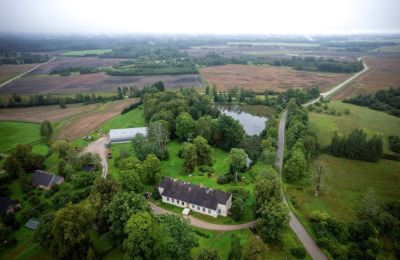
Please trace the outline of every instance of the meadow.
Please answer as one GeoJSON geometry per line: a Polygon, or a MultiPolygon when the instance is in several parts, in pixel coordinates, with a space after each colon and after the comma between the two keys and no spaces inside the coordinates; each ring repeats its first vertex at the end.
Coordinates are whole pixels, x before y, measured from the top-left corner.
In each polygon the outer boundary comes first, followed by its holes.
{"type": "Polygon", "coordinates": [[[14,148],[18,144],[31,144],[36,142],[40,142],[41,137],[40,134],[40,126],[39,124],[24,122],[4,121],[0,121],[0,134],[2,137],[0,144],[0,152],[3,153],[8,152],[14,148]]]}

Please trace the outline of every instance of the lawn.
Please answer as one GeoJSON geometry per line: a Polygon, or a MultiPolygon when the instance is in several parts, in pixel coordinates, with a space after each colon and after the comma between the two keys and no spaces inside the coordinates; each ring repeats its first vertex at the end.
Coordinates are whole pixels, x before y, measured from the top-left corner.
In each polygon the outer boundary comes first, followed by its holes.
{"type": "Polygon", "coordinates": [[[127,113],[113,117],[104,124],[101,127],[102,131],[105,132],[109,132],[110,129],[123,128],[128,128],[141,127],[145,126],[145,120],[143,114],[143,108],[142,106],[140,107],[132,110],[127,113]]]}
{"type": "Polygon", "coordinates": [[[0,121],[0,134],[2,137],[0,144],[0,152],[4,153],[12,149],[18,144],[28,144],[40,141],[40,126],[39,124],[23,122],[4,121],[0,121]]]}
{"type": "Polygon", "coordinates": [[[337,112],[341,112],[341,116],[314,113],[310,113],[309,119],[311,127],[317,132],[318,138],[321,145],[325,146],[330,143],[332,136],[335,131],[345,134],[349,134],[353,129],[360,128],[365,130],[369,136],[376,134],[383,136],[384,146],[384,151],[389,153],[388,138],[389,135],[399,135],[400,131],[400,118],[381,112],[364,107],[343,103],[339,101],[335,101],[328,104],[329,108],[334,108],[337,112]],[[343,113],[344,109],[349,109],[352,114],[346,115],[343,113]]]}
{"type": "Polygon", "coordinates": [[[93,50],[88,50],[70,51],[66,52],[61,55],[68,56],[87,56],[91,55],[92,56],[104,54],[113,51],[110,49],[97,49],[93,50]]]}

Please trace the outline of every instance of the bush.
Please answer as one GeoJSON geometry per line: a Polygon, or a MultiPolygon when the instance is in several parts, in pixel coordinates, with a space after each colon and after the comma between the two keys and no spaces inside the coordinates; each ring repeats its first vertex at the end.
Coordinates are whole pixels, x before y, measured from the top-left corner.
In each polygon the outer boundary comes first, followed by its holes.
{"type": "Polygon", "coordinates": [[[295,248],[291,248],[290,251],[292,255],[298,259],[303,259],[305,258],[307,254],[306,255],[306,250],[302,247],[297,247],[295,248]]]}
{"type": "Polygon", "coordinates": [[[203,165],[199,167],[199,170],[202,172],[207,173],[205,172],[214,173],[215,171],[212,167],[205,165],[203,165]]]}
{"type": "Polygon", "coordinates": [[[217,183],[222,185],[228,183],[229,182],[227,177],[225,176],[219,176],[217,180],[217,183]]]}

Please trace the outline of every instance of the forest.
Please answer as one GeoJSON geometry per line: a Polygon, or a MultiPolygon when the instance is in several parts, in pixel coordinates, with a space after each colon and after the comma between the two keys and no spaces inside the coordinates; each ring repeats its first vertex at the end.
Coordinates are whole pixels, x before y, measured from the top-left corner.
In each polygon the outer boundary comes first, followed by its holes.
{"type": "Polygon", "coordinates": [[[5,50],[0,49],[0,65],[5,64],[12,64],[16,65],[21,64],[25,64],[42,63],[48,60],[49,60],[49,56],[45,55],[42,55],[32,54],[28,52],[21,52],[5,50]]]}

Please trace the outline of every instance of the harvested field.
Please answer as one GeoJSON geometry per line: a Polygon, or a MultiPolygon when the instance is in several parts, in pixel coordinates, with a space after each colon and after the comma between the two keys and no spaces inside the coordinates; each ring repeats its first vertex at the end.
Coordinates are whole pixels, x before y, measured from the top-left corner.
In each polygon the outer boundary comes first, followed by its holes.
{"type": "Polygon", "coordinates": [[[54,69],[63,69],[73,67],[78,67],[80,66],[94,68],[109,66],[115,65],[127,59],[116,59],[112,58],[108,59],[101,59],[98,57],[67,57],[59,56],[53,61],[49,63],[42,66],[28,74],[27,77],[34,75],[47,75],[54,69]]]}
{"type": "Polygon", "coordinates": [[[73,140],[88,134],[92,132],[97,129],[107,121],[113,117],[121,113],[124,108],[134,103],[140,102],[138,98],[133,99],[127,99],[109,102],[102,104],[96,104],[96,107],[92,111],[86,112],[71,116],[60,122],[57,126],[58,130],[56,136],[57,139],[64,139],[73,140]]]}
{"type": "Polygon", "coordinates": [[[11,65],[5,64],[7,65],[1,65],[0,68],[0,83],[4,82],[16,76],[33,68],[39,64],[29,64],[15,65],[11,65]]]}
{"type": "Polygon", "coordinates": [[[111,76],[100,73],[92,73],[94,74],[75,75],[64,77],[41,77],[21,78],[6,85],[0,89],[0,94],[8,94],[12,93],[27,94],[51,93],[54,94],[73,94],[85,92],[115,92],[119,86],[134,86],[141,87],[145,85],[150,85],[158,81],[163,81],[167,88],[173,88],[182,86],[187,87],[201,87],[201,82],[198,74],[176,75],[139,76],[111,76]]]}
{"type": "Polygon", "coordinates": [[[241,65],[223,65],[225,66],[208,67],[201,69],[201,73],[208,82],[215,85],[220,90],[225,90],[237,87],[248,88],[257,91],[262,92],[266,90],[283,91],[289,88],[293,88],[306,89],[315,86],[319,86],[322,92],[326,90],[349,77],[349,74],[319,73],[300,71],[285,67],[263,66],[241,65]]]}
{"type": "Polygon", "coordinates": [[[370,71],[359,77],[352,83],[336,95],[333,99],[340,100],[352,97],[361,94],[374,93],[382,89],[387,89],[391,87],[400,86],[400,57],[391,57],[387,56],[383,57],[376,57],[369,57],[365,58],[364,62],[370,67],[370,71]]]}

